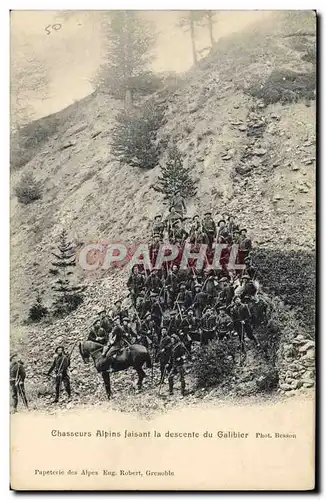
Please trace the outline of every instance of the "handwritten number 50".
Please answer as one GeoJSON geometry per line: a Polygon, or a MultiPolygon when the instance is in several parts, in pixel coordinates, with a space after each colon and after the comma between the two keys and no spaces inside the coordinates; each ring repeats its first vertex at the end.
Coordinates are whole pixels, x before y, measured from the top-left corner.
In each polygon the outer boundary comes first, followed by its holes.
{"type": "Polygon", "coordinates": [[[52,24],[54,25],[49,25],[45,27],[45,30],[49,36],[51,33],[51,29],[57,31],[61,29],[62,25],[60,24],[52,24]]]}

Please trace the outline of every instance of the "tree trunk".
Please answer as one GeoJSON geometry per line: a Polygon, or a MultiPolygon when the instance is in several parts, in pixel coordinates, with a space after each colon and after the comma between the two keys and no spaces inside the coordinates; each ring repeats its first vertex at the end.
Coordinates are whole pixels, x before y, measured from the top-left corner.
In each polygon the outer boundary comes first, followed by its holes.
{"type": "Polygon", "coordinates": [[[208,14],[208,24],[209,34],[211,46],[212,47],[214,46],[215,42],[213,34],[213,25],[212,14],[210,11],[208,14]]]}
{"type": "Polygon", "coordinates": [[[193,13],[191,10],[190,15],[190,32],[192,48],[193,57],[194,65],[198,64],[197,63],[197,55],[196,50],[195,39],[194,20],[193,13]]]}

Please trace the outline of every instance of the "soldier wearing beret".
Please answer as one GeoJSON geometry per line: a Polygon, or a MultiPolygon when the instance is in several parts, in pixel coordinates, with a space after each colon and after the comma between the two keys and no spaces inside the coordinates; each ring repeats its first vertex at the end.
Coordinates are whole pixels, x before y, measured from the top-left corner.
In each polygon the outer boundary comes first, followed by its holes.
{"type": "Polygon", "coordinates": [[[53,370],[55,373],[55,398],[53,402],[57,403],[59,400],[61,386],[62,382],[68,395],[68,400],[72,399],[71,398],[71,390],[69,372],[70,361],[70,357],[65,351],[64,347],[60,345],[56,348],[54,357],[53,362],[50,368],[46,374],[49,377],[53,370]]]}
{"type": "Polygon", "coordinates": [[[28,404],[24,384],[26,376],[26,373],[23,362],[19,359],[17,354],[13,354],[10,358],[10,385],[12,394],[13,404],[14,411],[17,411],[18,401],[20,397],[25,407],[28,408],[28,404]]]}

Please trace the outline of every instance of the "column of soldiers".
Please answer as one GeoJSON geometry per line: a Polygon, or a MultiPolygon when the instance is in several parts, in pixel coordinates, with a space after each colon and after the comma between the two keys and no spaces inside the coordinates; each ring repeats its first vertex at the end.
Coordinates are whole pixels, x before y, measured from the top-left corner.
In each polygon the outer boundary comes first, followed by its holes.
{"type": "Polygon", "coordinates": [[[104,344],[103,355],[117,355],[122,348],[134,343],[141,344],[152,351],[152,357],[160,364],[162,384],[167,373],[170,393],[173,394],[175,374],[179,374],[181,383],[181,393],[185,395],[185,373],[184,366],[187,360],[191,361],[194,343],[205,345],[212,341],[224,341],[236,334],[243,343],[245,334],[259,347],[259,342],[254,334],[249,306],[251,301],[257,300],[257,289],[253,279],[255,274],[250,255],[252,244],[246,229],[240,229],[234,217],[223,214],[217,225],[208,211],[202,220],[196,214],[189,223],[189,218],[184,218],[185,206],[181,197],[176,195],[165,221],[161,215],[156,215],[152,225],[150,255],[154,264],[161,242],[167,242],[180,245],[180,255],[185,241],[194,245],[207,242],[208,254],[214,243],[239,244],[246,270],[240,275],[228,270],[224,264],[220,270],[205,270],[197,271],[193,266],[183,270],[179,269],[178,258],[159,269],[146,270],[141,266],[134,266],[127,283],[132,305],[130,309],[123,309],[121,299],[115,303],[115,309],[111,311],[99,310],[88,339],[104,344]]]}
{"type": "MultiPolygon", "coordinates": [[[[241,275],[228,270],[222,253],[220,270],[197,270],[191,266],[184,270],[179,269],[180,258],[166,264],[160,269],[147,270],[139,266],[134,266],[127,284],[133,307],[124,308],[120,299],[115,302],[113,310],[97,309],[88,338],[103,345],[103,355],[115,357],[125,347],[133,343],[142,344],[151,351],[153,360],[159,363],[161,374],[160,385],[168,375],[169,393],[173,394],[175,376],[179,375],[181,383],[181,394],[185,395],[185,364],[192,359],[194,344],[199,343],[204,346],[213,341],[225,341],[233,336],[238,336],[243,345],[245,334],[259,347],[259,342],[254,334],[249,304],[257,299],[257,289],[254,281],[255,271],[251,258],[252,243],[245,228],[241,229],[234,216],[224,213],[216,225],[211,212],[205,213],[202,219],[197,214],[190,219],[185,216],[186,207],[181,196],[176,192],[169,209],[169,214],[165,219],[160,215],[156,215],[152,224],[150,253],[152,262],[155,262],[159,246],[163,241],[179,245],[181,255],[184,244],[188,241],[195,249],[197,244],[206,243],[208,259],[214,243],[225,243],[228,250],[235,243],[239,245],[245,270],[241,275]]],[[[61,385],[64,385],[69,399],[71,395],[69,375],[70,355],[65,352],[63,346],[57,346],[53,363],[46,376],[55,371],[56,394],[54,402],[58,402],[61,385]]],[[[27,407],[27,401],[24,386],[25,372],[22,363],[14,357],[10,369],[14,409],[16,409],[19,394],[27,407]]]]}

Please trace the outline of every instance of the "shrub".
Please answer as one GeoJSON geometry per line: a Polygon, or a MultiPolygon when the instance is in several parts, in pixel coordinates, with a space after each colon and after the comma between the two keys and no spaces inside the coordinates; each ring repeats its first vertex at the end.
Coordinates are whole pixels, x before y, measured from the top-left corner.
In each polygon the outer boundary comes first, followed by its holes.
{"type": "Polygon", "coordinates": [[[197,191],[197,179],[192,178],[191,169],[184,166],[183,163],[183,155],[174,143],[168,150],[165,164],[161,168],[161,174],[153,188],[154,190],[163,194],[166,200],[172,200],[178,190],[183,198],[190,198],[195,196],[197,191]]]}
{"type": "Polygon", "coordinates": [[[17,198],[19,202],[26,205],[32,202],[41,198],[41,191],[40,184],[35,180],[34,176],[30,173],[26,173],[21,176],[19,183],[15,187],[14,191],[17,198]]]}
{"type": "Polygon", "coordinates": [[[164,117],[164,108],[152,102],[148,102],[141,108],[136,108],[122,111],[117,117],[117,124],[113,130],[112,137],[112,152],[115,157],[121,161],[131,166],[149,169],[153,168],[157,165],[161,153],[161,149],[156,140],[158,129],[163,125],[164,117]]]}
{"type": "Polygon", "coordinates": [[[258,277],[265,291],[280,297],[285,304],[291,306],[296,312],[296,316],[309,332],[313,334],[315,319],[315,282],[316,262],[314,253],[306,251],[290,251],[286,252],[280,250],[258,249],[253,252],[254,263],[259,272],[258,277]]]}
{"type": "Polygon", "coordinates": [[[259,86],[253,86],[246,89],[246,92],[252,96],[263,100],[266,105],[278,102],[284,103],[297,101],[301,99],[311,100],[315,99],[316,75],[315,70],[307,73],[299,73],[285,69],[281,70],[275,70],[270,74],[265,83],[259,86]]]}
{"type": "Polygon", "coordinates": [[[193,371],[196,381],[197,388],[204,388],[218,385],[228,377],[232,376],[235,366],[235,356],[236,348],[234,343],[229,340],[217,342],[213,341],[207,346],[201,346],[196,354],[193,364],[193,371]]]}
{"type": "Polygon", "coordinates": [[[39,292],[36,297],[36,299],[35,303],[31,306],[29,310],[28,319],[32,322],[38,322],[42,319],[48,314],[48,310],[47,308],[43,306],[42,299],[42,298],[39,292]]]}

